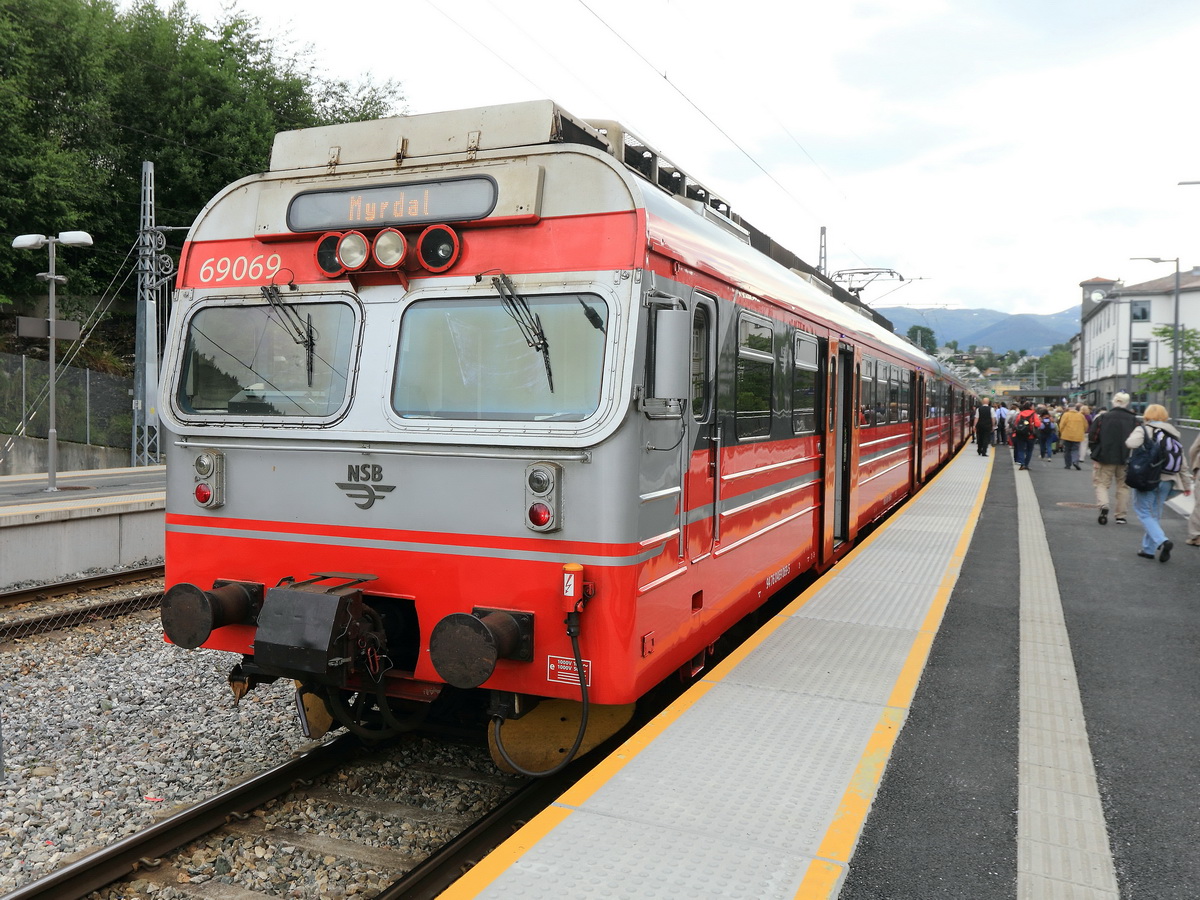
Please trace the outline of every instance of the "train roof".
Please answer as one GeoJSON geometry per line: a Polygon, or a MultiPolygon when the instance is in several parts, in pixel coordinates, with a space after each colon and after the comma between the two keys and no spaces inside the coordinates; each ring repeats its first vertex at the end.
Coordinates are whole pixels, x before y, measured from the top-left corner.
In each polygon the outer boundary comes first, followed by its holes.
{"type": "MultiPolygon", "coordinates": [[[[808,296],[823,295],[822,311],[839,326],[864,333],[914,362],[951,377],[937,361],[893,331],[890,321],[871,310],[854,295],[735,213],[731,204],[617,121],[579,118],[549,99],[332,125],[278,133],[275,138],[270,163],[270,171],[317,169],[327,171],[384,163],[400,166],[406,160],[449,155],[465,155],[530,146],[570,143],[586,146],[615,157],[640,178],[728,235],[815,288],[808,296]]],[[[651,207],[669,208],[650,199],[651,207]]]]}

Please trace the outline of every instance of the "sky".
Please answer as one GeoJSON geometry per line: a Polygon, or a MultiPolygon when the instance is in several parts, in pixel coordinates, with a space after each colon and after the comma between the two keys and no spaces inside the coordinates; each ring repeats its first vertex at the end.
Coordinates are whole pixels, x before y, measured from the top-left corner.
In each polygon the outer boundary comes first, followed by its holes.
{"type": "MultiPolygon", "coordinates": [[[[1200,263],[1200,186],[1177,183],[1200,180],[1200,110],[1195,106],[1196,48],[1200,46],[1200,4],[1185,0],[795,0],[788,5],[758,0],[361,0],[343,5],[301,0],[239,0],[232,8],[254,19],[289,52],[309,54],[318,72],[339,79],[396,79],[403,87],[406,113],[420,113],[549,98],[579,117],[615,119],[729,202],[738,214],[813,265],[818,264],[820,227],[827,228],[827,272],[870,267],[896,270],[905,280],[877,279],[861,295],[872,307],[991,308],[1012,313],[1056,313],[1079,305],[1079,282],[1098,276],[1133,284],[1172,274],[1173,265],[1130,260],[1141,255],[1179,260],[1185,271],[1200,263]]],[[[186,7],[205,23],[217,21],[230,0],[186,0],[186,7]]]]}

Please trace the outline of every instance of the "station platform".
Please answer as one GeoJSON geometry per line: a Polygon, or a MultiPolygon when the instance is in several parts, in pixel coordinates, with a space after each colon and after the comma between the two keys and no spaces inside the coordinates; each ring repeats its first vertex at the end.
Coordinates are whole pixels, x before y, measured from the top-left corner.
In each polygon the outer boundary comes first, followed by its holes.
{"type": "Polygon", "coordinates": [[[50,580],[90,569],[129,565],[163,556],[165,500],[165,465],[144,467],[56,472],[56,491],[49,493],[47,473],[0,476],[0,588],[32,581],[50,580]]]}
{"type": "Polygon", "coordinates": [[[1177,509],[1164,514],[1164,527],[1176,546],[1168,563],[1138,558],[1141,526],[1098,523],[1088,462],[1077,472],[1055,458],[1018,472],[1006,446],[981,457],[970,445],[909,503],[663,713],[444,893],[443,897],[532,898],[966,898],[1194,898],[1200,879],[1200,818],[1194,814],[1200,771],[1191,761],[1200,733],[1195,707],[1200,685],[1200,549],[1186,545],[1185,521],[1177,509]]]}

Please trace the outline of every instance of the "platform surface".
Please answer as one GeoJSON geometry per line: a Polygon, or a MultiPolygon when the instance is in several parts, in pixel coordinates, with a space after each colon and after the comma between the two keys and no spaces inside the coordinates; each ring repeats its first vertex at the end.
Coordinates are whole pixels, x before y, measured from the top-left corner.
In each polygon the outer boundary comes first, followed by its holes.
{"type": "MultiPolygon", "coordinates": [[[[1108,722],[1113,707],[1138,703],[1146,686],[1137,673],[1096,675],[1097,665],[1122,666],[1102,639],[1089,638],[1082,668],[1072,651],[1071,619],[1089,596],[1104,595],[1106,617],[1119,609],[1122,591],[1182,596],[1154,613],[1153,631],[1170,630],[1185,591],[1197,602],[1200,549],[1184,546],[1184,520],[1177,509],[1163,515],[1176,552],[1169,564],[1136,559],[1139,526],[1097,525],[1089,469],[1065,470],[1058,458],[1018,473],[1006,447],[982,457],[970,446],[912,501],[677,702],[451,888],[445,897],[530,898],[616,897],[807,898],[1117,898],[1134,883],[1153,890],[1145,896],[1187,898],[1200,877],[1194,802],[1179,797],[1163,810],[1164,788],[1128,810],[1113,803],[1122,774],[1108,755],[1129,752],[1089,733],[1089,713],[1108,722]],[[1157,850],[1136,831],[1139,822],[1165,813],[1181,833],[1157,850]],[[1122,698],[1096,697],[1121,682],[1122,698]]],[[[1181,721],[1173,704],[1186,698],[1174,690],[1145,724],[1165,745],[1137,780],[1180,779],[1167,748],[1186,755],[1200,735],[1194,714],[1181,721]]],[[[1194,616],[1182,644],[1192,649],[1183,683],[1197,685],[1197,628],[1194,616]]],[[[1119,641],[1127,622],[1107,621],[1119,641]]],[[[1193,770],[1183,782],[1200,789],[1193,770]]]]}

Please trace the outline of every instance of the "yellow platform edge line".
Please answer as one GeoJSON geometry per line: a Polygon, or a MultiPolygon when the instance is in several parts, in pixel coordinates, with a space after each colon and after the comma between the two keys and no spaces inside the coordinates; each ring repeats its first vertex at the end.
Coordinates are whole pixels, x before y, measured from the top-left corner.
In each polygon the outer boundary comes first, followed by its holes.
{"type": "Polygon", "coordinates": [[[538,842],[566,819],[574,811],[558,806],[550,806],[533,818],[502,844],[487,855],[439,896],[443,900],[459,898],[473,898],[505,872],[538,842]]]}
{"type": "MultiPolygon", "coordinates": [[[[906,713],[901,709],[887,708],[882,711],[853,774],[850,783],[818,848],[815,864],[824,861],[844,866],[848,864],[875,795],[896,740],[903,725],[906,713]]],[[[795,897],[807,899],[827,895],[805,894],[798,892],[795,897]]]]}

